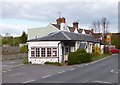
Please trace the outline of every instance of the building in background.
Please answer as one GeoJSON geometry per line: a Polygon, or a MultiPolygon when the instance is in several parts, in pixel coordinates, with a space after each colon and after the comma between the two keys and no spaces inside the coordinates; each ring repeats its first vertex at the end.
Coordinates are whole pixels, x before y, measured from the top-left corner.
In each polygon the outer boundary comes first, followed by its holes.
{"type": "Polygon", "coordinates": [[[73,26],[72,27],[67,25],[66,20],[64,17],[63,18],[59,18],[56,20],[56,24],[54,24],[50,23],[49,25],[45,27],[33,28],[28,29],[28,40],[41,37],[48,35],[49,33],[56,32],[63,30],[69,32],[79,33],[92,35],[93,34],[93,30],[90,30],[82,29],[78,27],[79,23],[75,21],[73,22],[73,26]]]}

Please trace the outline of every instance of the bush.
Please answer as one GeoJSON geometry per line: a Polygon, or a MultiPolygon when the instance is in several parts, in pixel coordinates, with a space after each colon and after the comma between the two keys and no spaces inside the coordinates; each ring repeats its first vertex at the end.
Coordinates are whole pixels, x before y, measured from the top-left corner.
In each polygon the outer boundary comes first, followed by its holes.
{"type": "Polygon", "coordinates": [[[25,64],[29,64],[28,59],[28,57],[25,57],[23,63],[25,64]]]}
{"type": "Polygon", "coordinates": [[[25,53],[28,51],[28,47],[27,46],[23,46],[20,48],[20,52],[25,53]]]}
{"type": "Polygon", "coordinates": [[[81,63],[86,63],[92,61],[92,57],[94,57],[89,53],[84,53],[80,55],[80,59],[81,63]]]}
{"type": "Polygon", "coordinates": [[[95,49],[93,53],[95,54],[93,55],[100,55],[100,48],[97,46],[95,46],[94,49],[95,49]]]}
{"type": "Polygon", "coordinates": [[[69,54],[68,57],[68,65],[78,64],[82,63],[86,63],[92,61],[92,55],[90,53],[86,53],[86,51],[82,49],[80,49],[75,52],[69,54]]]}
{"type": "Polygon", "coordinates": [[[78,53],[77,52],[73,52],[69,54],[68,57],[68,65],[79,64],[81,63],[79,57],[80,57],[78,53]]]}

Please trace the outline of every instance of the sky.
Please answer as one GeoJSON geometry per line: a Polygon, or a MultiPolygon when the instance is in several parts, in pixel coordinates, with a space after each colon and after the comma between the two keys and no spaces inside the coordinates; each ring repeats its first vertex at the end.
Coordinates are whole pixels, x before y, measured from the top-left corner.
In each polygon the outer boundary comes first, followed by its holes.
{"type": "Polygon", "coordinates": [[[118,0],[107,0],[105,3],[105,0],[65,0],[26,0],[27,1],[23,0],[1,0],[0,3],[0,17],[0,34],[2,35],[6,35],[4,34],[8,33],[13,36],[20,36],[24,30],[27,34],[27,29],[31,28],[44,27],[48,25],[50,23],[56,23],[56,20],[59,16],[59,11],[61,17],[65,17],[66,19],[66,24],[70,26],[72,26],[72,24],[74,21],[78,21],[79,23],[79,27],[82,28],[87,29],[91,29],[91,25],[93,21],[100,20],[101,20],[102,17],[106,17],[110,24],[109,27],[109,32],[118,32],[118,0]]]}

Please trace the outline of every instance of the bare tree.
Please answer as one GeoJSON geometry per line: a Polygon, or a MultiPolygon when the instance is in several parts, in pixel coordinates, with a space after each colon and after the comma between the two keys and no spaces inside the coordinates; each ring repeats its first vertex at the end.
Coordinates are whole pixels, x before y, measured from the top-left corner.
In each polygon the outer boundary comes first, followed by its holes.
{"type": "Polygon", "coordinates": [[[92,25],[92,29],[96,32],[100,33],[101,30],[100,25],[100,21],[93,21],[92,25]]]}
{"type": "Polygon", "coordinates": [[[100,20],[95,21],[94,20],[91,27],[94,31],[99,33],[102,32],[104,34],[110,32],[108,31],[109,25],[109,21],[107,21],[106,17],[103,17],[100,22],[100,20]]]}
{"type": "Polygon", "coordinates": [[[109,22],[110,21],[107,21],[106,17],[103,17],[101,20],[101,24],[103,29],[102,30],[103,35],[104,34],[108,32],[109,22]]]}

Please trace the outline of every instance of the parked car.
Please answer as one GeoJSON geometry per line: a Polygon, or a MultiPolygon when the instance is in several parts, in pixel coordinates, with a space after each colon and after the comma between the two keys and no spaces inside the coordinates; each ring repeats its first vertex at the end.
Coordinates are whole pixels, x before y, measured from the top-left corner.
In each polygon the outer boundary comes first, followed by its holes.
{"type": "Polygon", "coordinates": [[[119,53],[120,51],[119,49],[113,48],[115,49],[110,49],[110,52],[113,53],[119,53]]]}

